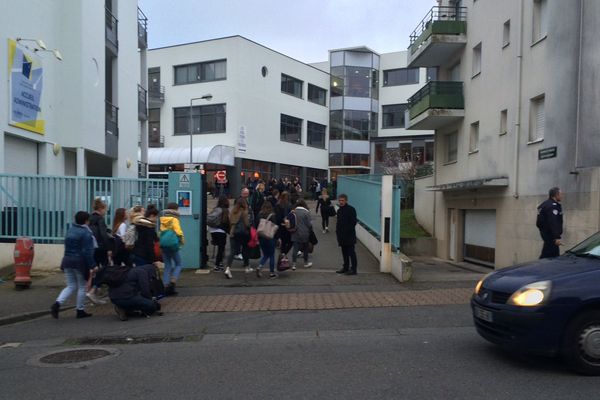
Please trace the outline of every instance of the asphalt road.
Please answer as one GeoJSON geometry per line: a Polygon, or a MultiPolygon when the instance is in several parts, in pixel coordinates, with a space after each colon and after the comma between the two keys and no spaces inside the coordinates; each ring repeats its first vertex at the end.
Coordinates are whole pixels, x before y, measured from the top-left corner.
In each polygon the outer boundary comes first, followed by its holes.
{"type": "Polygon", "coordinates": [[[408,307],[313,311],[178,314],[120,322],[109,316],[78,320],[65,313],[58,321],[46,318],[0,327],[0,343],[13,342],[22,343],[15,348],[0,348],[1,397],[7,399],[132,399],[483,399],[543,398],[548,399],[598,398],[599,378],[577,376],[565,369],[559,360],[507,354],[481,339],[473,329],[468,305],[408,307]],[[145,344],[100,344],[120,352],[116,357],[103,359],[78,368],[32,366],[32,359],[49,351],[77,349],[80,338],[137,338],[170,338],[174,342],[145,344]]]}

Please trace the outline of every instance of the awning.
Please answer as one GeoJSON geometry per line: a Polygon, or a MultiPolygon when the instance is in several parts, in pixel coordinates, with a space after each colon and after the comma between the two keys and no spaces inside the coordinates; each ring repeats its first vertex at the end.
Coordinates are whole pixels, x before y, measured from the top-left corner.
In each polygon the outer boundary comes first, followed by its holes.
{"type": "Polygon", "coordinates": [[[426,190],[431,191],[458,191],[462,190],[483,189],[487,189],[507,187],[508,185],[508,177],[493,177],[491,178],[485,178],[473,180],[463,181],[426,187],[426,190]]]}
{"type": "MultiPolygon", "coordinates": [[[[192,164],[216,164],[228,166],[234,166],[235,148],[230,146],[221,145],[193,147],[192,164]]],[[[161,165],[184,164],[190,163],[190,148],[148,148],[148,165],[161,165]]]]}

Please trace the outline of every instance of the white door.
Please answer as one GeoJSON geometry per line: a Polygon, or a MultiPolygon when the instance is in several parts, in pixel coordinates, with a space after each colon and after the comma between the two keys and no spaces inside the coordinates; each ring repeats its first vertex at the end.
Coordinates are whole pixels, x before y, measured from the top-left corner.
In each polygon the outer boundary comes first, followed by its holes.
{"type": "Polygon", "coordinates": [[[496,232],[496,210],[465,210],[465,218],[464,223],[465,227],[464,234],[464,259],[490,266],[494,266],[495,260],[496,232]]]}

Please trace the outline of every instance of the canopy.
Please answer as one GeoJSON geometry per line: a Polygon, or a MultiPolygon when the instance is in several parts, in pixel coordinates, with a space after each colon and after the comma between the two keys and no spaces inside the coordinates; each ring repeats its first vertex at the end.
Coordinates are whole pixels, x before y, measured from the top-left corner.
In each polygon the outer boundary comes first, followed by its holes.
{"type": "MultiPolygon", "coordinates": [[[[230,146],[221,145],[193,147],[192,164],[216,164],[228,166],[234,166],[235,148],[230,146]]],[[[190,148],[148,148],[148,164],[153,165],[160,165],[183,164],[190,163],[190,148]]]]}

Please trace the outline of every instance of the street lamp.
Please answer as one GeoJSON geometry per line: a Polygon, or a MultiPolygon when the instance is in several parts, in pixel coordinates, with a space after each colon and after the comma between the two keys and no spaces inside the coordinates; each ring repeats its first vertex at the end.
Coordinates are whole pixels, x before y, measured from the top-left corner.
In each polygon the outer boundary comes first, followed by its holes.
{"type": "Polygon", "coordinates": [[[190,157],[189,161],[190,167],[189,165],[190,170],[192,168],[193,158],[193,117],[192,113],[193,107],[192,109],[193,101],[196,100],[205,100],[209,101],[213,98],[211,94],[206,94],[206,95],[199,97],[190,99],[189,114],[189,129],[190,135],[189,133],[190,139],[190,157]]]}

